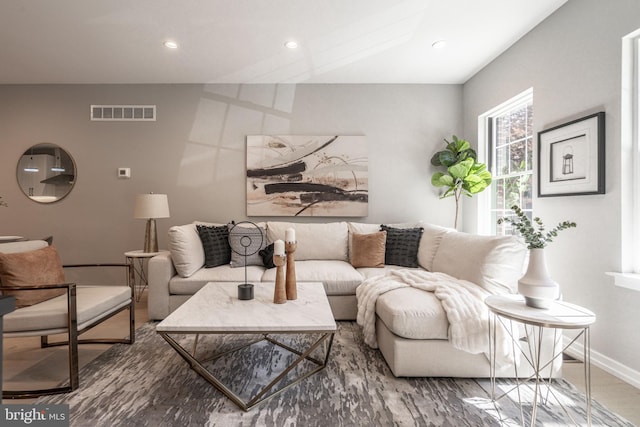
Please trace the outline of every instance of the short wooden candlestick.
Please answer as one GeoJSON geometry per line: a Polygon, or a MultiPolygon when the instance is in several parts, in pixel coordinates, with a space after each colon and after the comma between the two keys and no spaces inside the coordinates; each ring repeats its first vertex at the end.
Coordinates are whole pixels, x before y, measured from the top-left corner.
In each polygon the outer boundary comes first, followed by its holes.
{"type": "Polygon", "coordinates": [[[297,248],[297,242],[285,242],[285,251],[287,255],[286,266],[286,296],[288,300],[297,300],[297,286],[294,253],[297,248]]]}
{"type": "Polygon", "coordinates": [[[274,303],[279,304],[285,303],[287,301],[287,297],[285,285],[285,274],[283,266],[284,266],[286,259],[286,255],[273,255],[273,261],[276,266],[276,278],[274,290],[274,303]]]}

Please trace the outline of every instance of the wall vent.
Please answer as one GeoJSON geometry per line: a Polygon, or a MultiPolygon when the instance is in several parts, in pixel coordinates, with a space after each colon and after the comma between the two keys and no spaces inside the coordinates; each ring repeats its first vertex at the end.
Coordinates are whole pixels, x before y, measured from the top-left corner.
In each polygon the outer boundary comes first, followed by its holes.
{"type": "Polygon", "coordinates": [[[156,105],[91,105],[90,114],[91,121],[156,121],[156,105]]]}

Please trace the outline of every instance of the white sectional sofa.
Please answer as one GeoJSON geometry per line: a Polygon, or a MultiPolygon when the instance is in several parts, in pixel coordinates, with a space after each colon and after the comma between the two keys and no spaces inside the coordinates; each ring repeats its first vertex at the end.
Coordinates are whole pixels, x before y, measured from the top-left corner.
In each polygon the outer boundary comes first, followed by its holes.
{"type": "MultiPolygon", "coordinates": [[[[395,376],[429,376],[488,377],[490,370],[486,355],[468,353],[454,348],[449,341],[449,322],[439,300],[431,293],[408,287],[382,294],[376,304],[376,333],[379,347],[395,376]]],[[[266,230],[266,244],[285,237],[285,229],[294,228],[298,245],[295,253],[297,282],[311,281],[323,283],[336,320],[355,320],[357,313],[356,288],[367,278],[386,274],[389,270],[412,268],[398,265],[385,265],[380,268],[366,267],[356,268],[351,265],[351,246],[354,235],[364,235],[380,231],[380,225],[354,222],[300,223],[274,221],[257,224],[266,230]]],[[[474,283],[491,293],[516,293],[518,279],[521,275],[526,252],[524,244],[514,237],[481,236],[464,233],[425,223],[388,224],[395,229],[423,229],[418,245],[416,270],[439,272],[474,283]]],[[[197,229],[197,222],[170,228],[169,234],[169,254],[160,254],[149,261],[149,315],[151,319],[163,319],[208,282],[244,282],[246,270],[228,264],[205,269],[205,254],[197,229]]],[[[275,268],[268,269],[261,265],[248,265],[246,273],[248,283],[275,281],[275,268]]],[[[499,366],[496,375],[503,377],[515,376],[513,366],[499,366]]],[[[548,375],[557,376],[560,365],[556,363],[548,375]]],[[[530,372],[522,365],[518,371],[521,376],[530,372]]]]}

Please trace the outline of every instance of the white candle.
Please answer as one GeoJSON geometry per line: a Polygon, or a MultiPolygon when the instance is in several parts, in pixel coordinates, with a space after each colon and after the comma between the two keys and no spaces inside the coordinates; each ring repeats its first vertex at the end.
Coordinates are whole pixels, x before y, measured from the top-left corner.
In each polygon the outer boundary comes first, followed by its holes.
{"type": "Polygon", "coordinates": [[[278,255],[283,256],[285,255],[284,242],[281,240],[276,240],[274,243],[274,255],[278,255]]]}
{"type": "Polygon", "coordinates": [[[291,228],[288,228],[285,233],[285,241],[291,243],[296,241],[295,238],[295,229],[291,228]]]}

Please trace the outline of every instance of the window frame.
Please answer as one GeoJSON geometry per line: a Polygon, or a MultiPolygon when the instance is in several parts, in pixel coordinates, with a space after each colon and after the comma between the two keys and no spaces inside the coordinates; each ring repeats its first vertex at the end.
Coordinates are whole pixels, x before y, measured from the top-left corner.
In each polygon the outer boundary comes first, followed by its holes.
{"type": "Polygon", "coordinates": [[[622,38],[622,76],[621,99],[621,200],[621,256],[621,272],[613,273],[616,285],[640,291],[640,224],[633,219],[640,217],[640,29],[639,29],[622,38]]]}
{"type": "MultiPolygon", "coordinates": [[[[533,103],[533,88],[529,88],[497,106],[478,116],[478,157],[488,159],[488,165],[493,175],[494,172],[494,149],[492,146],[492,119],[498,116],[502,115],[518,106],[529,102],[533,103]]],[[[479,234],[491,235],[495,234],[495,224],[492,223],[492,204],[493,190],[478,194],[478,202],[477,229],[479,234]]],[[[531,163],[532,191],[534,190],[534,167],[531,163]]],[[[536,149],[535,141],[532,140],[532,152],[536,149]]],[[[532,158],[532,163],[535,161],[535,152],[532,158]]],[[[534,197],[534,193],[532,193],[532,200],[534,197]]]]}

